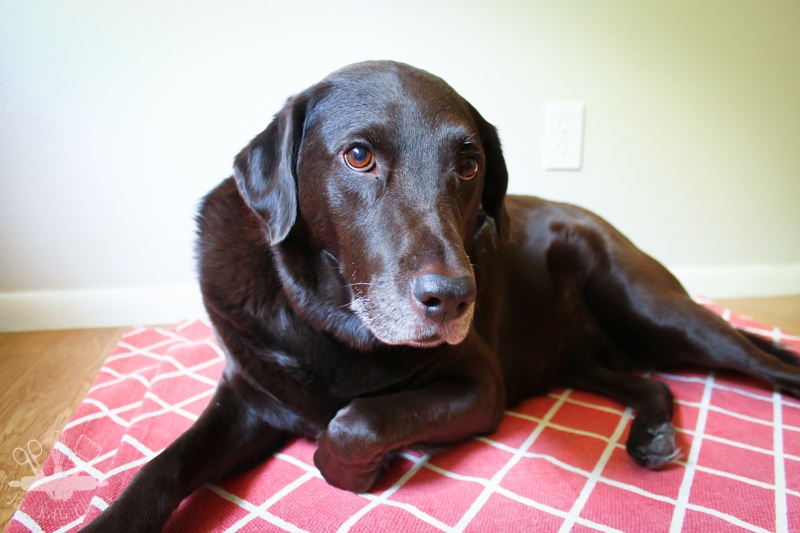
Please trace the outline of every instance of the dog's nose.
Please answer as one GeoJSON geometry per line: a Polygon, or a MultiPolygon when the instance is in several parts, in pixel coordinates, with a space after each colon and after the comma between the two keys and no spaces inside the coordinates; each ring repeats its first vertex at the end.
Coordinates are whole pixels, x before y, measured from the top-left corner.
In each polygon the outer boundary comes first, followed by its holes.
{"type": "Polygon", "coordinates": [[[471,276],[454,277],[438,274],[423,274],[413,279],[413,295],[421,303],[428,318],[442,323],[448,321],[453,320],[463,315],[476,298],[476,286],[474,280],[471,276]]]}

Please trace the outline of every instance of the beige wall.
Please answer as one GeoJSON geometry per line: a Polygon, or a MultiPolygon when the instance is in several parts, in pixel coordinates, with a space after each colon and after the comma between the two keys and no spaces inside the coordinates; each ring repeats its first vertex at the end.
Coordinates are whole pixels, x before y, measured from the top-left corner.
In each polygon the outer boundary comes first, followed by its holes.
{"type": "Polygon", "coordinates": [[[173,320],[197,311],[192,253],[194,206],[201,195],[229,173],[232,155],[265,125],[287,97],[344,64],[369,58],[391,58],[415,64],[444,77],[500,129],[511,174],[511,191],[574,202],[600,212],[646,250],[671,267],[692,291],[718,297],[800,292],[800,2],[751,0],[644,2],[618,1],[408,1],[398,4],[375,2],[194,2],[0,1],[0,329],[173,320]],[[580,101],[586,105],[583,170],[575,172],[542,171],[543,113],[545,102],[580,101]],[[32,324],[45,308],[49,310],[43,324],[32,324]]]}

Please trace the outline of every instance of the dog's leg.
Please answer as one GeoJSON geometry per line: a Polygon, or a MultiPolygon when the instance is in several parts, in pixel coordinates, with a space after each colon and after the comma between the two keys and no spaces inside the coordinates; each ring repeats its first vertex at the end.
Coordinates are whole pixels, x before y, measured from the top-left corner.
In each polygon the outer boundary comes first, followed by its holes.
{"type": "Polygon", "coordinates": [[[635,413],[626,446],[627,452],[638,464],[650,469],[658,469],[671,462],[681,455],[675,441],[675,431],[672,424],[673,408],[673,396],[669,388],[663,383],[629,374],[615,372],[602,367],[595,366],[576,374],[564,376],[562,383],[567,386],[595,393],[613,399],[633,408],[635,413]]]}
{"type": "Polygon", "coordinates": [[[384,396],[357,399],[339,411],[319,440],[319,447],[314,457],[315,463],[329,484],[352,492],[365,492],[373,485],[383,471],[389,452],[413,445],[443,445],[455,443],[476,434],[494,431],[502,418],[503,393],[494,387],[470,388],[459,382],[441,381],[422,389],[384,396]]]}
{"type": "Polygon", "coordinates": [[[765,380],[782,387],[796,397],[800,397],[800,368],[791,362],[791,355],[787,352],[768,353],[711,311],[693,301],[674,276],[656,261],[629,245],[616,244],[605,249],[599,246],[594,249],[596,266],[585,289],[585,295],[593,314],[612,340],[629,355],[634,365],[640,368],[662,368],[685,364],[697,364],[713,368],[731,369],[765,380]]]}
{"type": "Polygon", "coordinates": [[[89,532],[159,532],[181,500],[203,484],[216,481],[252,467],[278,449],[285,439],[284,433],[275,429],[253,408],[248,405],[240,393],[226,381],[223,381],[206,409],[192,427],[140,470],[117,500],[82,531],[89,532]]]}
{"type": "Polygon", "coordinates": [[[716,314],[688,299],[673,306],[668,318],[675,323],[673,332],[664,334],[664,338],[674,338],[675,356],[687,363],[699,364],[712,368],[724,368],[734,370],[769,382],[780,387],[794,396],[800,398],[800,370],[796,356],[793,362],[788,351],[775,349],[776,353],[768,353],[741,332],[733,328],[716,314]]]}
{"type": "Polygon", "coordinates": [[[614,303],[614,309],[604,309],[597,303],[595,314],[601,321],[619,321],[608,328],[613,338],[632,358],[634,365],[641,368],[665,368],[688,364],[734,370],[775,384],[800,399],[800,368],[797,360],[788,351],[776,349],[771,354],[760,347],[741,332],[733,328],[715,313],[696,303],[676,283],[672,288],[656,283],[625,286],[624,297],[606,300],[614,303]],[[619,304],[628,301],[627,307],[619,304]]]}

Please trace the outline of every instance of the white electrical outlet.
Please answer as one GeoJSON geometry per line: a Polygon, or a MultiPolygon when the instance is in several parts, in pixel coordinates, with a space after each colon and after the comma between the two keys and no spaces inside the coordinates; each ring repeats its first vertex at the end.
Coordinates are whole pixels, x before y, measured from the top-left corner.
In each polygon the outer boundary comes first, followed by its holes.
{"type": "Polygon", "coordinates": [[[544,170],[580,170],[582,165],[582,151],[584,112],[584,103],[547,103],[545,107],[544,148],[543,158],[544,170]]]}

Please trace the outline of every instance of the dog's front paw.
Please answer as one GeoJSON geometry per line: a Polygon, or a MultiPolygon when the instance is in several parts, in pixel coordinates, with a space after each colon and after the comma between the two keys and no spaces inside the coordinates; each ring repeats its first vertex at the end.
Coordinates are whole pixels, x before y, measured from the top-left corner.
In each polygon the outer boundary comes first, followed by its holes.
{"type": "Polygon", "coordinates": [[[681,451],[676,442],[676,432],[671,422],[667,421],[659,423],[647,419],[651,417],[637,416],[632,423],[630,434],[626,446],[628,454],[639,464],[649,469],[659,469],[676,460],[681,456],[681,451]]]}
{"type": "Polygon", "coordinates": [[[346,409],[341,411],[331,422],[328,428],[318,439],[319,446],[314,456],[314,463],[329,484],[338,488],[357,493],[366,492],[376,483],[385,469],[386,455],[377,451],[379,447],[376,433],[370,430],[363,420],[351,420],[353,414],[346,409]]]}
{"type": "Polygon", "coordinates": [[[346,462],[332,453],[329,446],[324,445],[325,439],[324,436],[314,456],[314,463],[319,470],[326,482],[335,487],[356,493],[365,493],[377,482],[384,470],[384,463],[383,458],[365,462],[346,462]]]}

